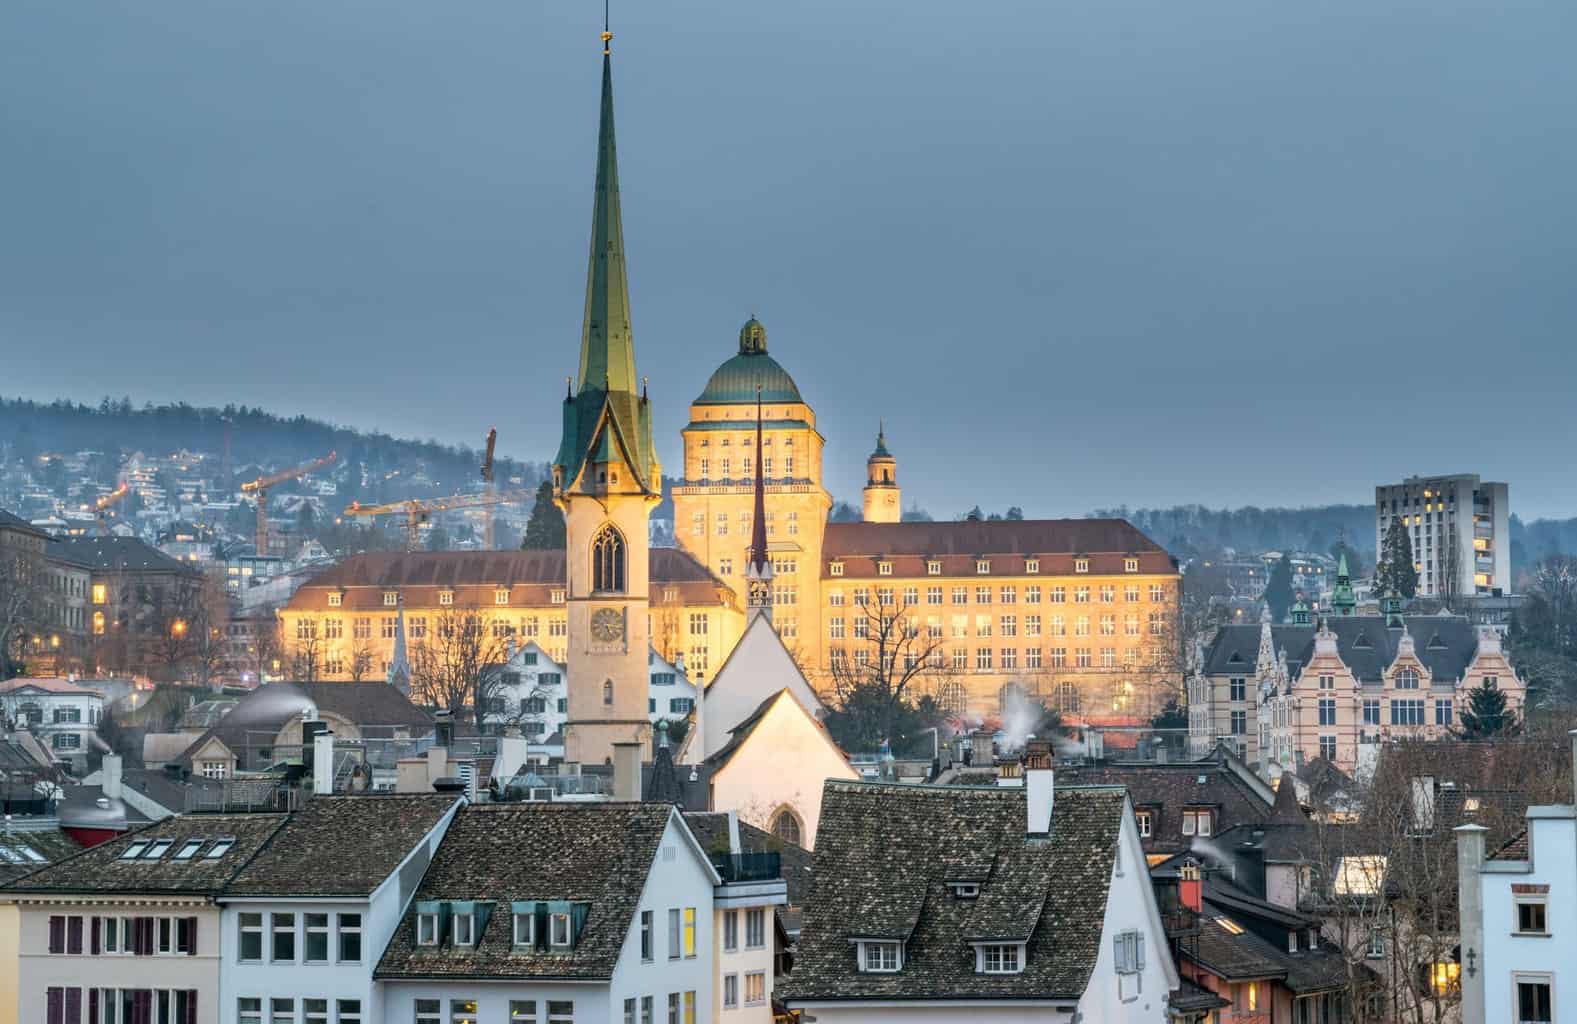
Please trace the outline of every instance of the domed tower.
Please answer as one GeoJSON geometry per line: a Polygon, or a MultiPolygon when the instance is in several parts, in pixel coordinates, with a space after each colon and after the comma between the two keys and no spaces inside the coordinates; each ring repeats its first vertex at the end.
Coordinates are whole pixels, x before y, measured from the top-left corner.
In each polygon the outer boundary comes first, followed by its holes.
{"type": "MultiPolygon", "coordinates": [[[[715,370],[690,408],[690,420],[683,429],[684,477],[673,488],[676,541],[733,590],[743,610],[754,581],[747,577],[758,518],[764,518],[765,540],[773,570],[773,624],[789,646],[815,639],[820,627],[819,578],[825,522],[833,500],[822,485],[823,439],[816,427],[816,417],[787,371],[768,352],[768,331],[754,315],[739,329],[736,351],[715,370]],[[762,473],[761,513],[756,512],[756,470],[762,473]]],[[[731,650],[734,637],[695,637],[682,622],[675,637],[656,637],[659,650],[671,656],[671,648],[684,649],[692,678],[706,678],[720,666],[719,652],[731,650]],[[690,648],[704,640],[714,649],[706,667],[698,666],[690,648]]]]}
{"type": "Polygon", "coordinates": [[[886,447],[884,427],[880,425],[876,447],[867,460],[867,483],[864,489],[864,522],[894,523],[901,521],[901,493],[896,478],[896,459],[886,447]]]}

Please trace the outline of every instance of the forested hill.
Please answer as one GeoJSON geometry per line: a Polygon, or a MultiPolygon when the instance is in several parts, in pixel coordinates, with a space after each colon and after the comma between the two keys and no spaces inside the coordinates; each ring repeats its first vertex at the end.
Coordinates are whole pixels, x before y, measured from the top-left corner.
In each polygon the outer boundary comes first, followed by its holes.
{"type": "Polygon", "coordinates": [[[1375,547],[1375,522],[1372,504],[1346,504],[1295,508],[1262,508],[1251,506],[1233,509],[1211,509],[1198,505],[1131,509],[1123,507],[1093,511],[1092,516],[1126,518],[1152,539],[1166,547],[1173,555],[1184,556],[1230,548],[1247,553],[1271,550],[1327,551],[1340,540],[1372,561],[1375,547]]]}
{"type": "MultiPolygon", "coordinates": [[[[224,454],[228,422],[230,464],[240,479],[252,469],[272,470],[317,459],[331,450],[338,451],[340,467],[362,466],[373,479],[396,473],[397,477],[424,476],[435,493],[463,490],[478,484],[482,437],[477,448],[395,438],[381,432],[365,432],[301,416],[287,418],[247,406],[201,407],[184,404],[134,406],[128,398],[102,400],[96,407],[60,400],[50,403],[0,398],[0,441],[10,443],[9,457],[31,461],[36,454],[98,451],[112,457],[138,452],[160,456],[182,450],[218,456],[224,454]]],[[[543,477],[544,465],[499,458],[495,473],[500,483],[518,479],[523,486],[532,486],[543,477]]]]}

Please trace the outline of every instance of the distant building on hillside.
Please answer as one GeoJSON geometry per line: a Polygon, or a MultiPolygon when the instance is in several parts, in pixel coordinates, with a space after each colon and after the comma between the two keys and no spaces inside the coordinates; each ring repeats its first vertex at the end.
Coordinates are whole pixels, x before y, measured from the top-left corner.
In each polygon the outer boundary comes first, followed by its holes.
{"type": "Polygon", "coordinates": [[[1450,476],[1405,478],[1400,484],[1376,486],[1376,553],[1383,553],[1385,536],[1394,521],[1400,521],[1408,532],[1418,573],[1418,594],[1426,597],[1510,593],[1511,585],[1508,484],[1484,482],[1474,473],[1450,476]]]}

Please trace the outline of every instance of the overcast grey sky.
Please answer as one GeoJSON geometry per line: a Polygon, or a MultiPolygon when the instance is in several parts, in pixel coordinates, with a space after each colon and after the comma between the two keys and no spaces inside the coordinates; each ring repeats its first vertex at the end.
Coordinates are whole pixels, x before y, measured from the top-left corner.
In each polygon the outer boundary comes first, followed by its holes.
{"type": "MultiPolygon", "coordinates": [[[[1577,377],[1577,5],[1570,1],[1336,0],[1313,4],[1240,0],[1053,2],[615,0],[615,92],[639,371],[650,376],[665,463],[676,472],[685,411],[752,311],[821,418],[832,491],[855,500],[879,415],[884,417],[908,495],[943,517],[977,504],[1053,516],[1123,503],[1296,504],[1372,500],[1372,484],[1416,472],[1476,471],[1509,481],[1521,515],[1577,514],[1573,392],[1577,377]]],[[[508,454],[547,459],[556,447],[563,377],[576,367],[591,202],[601,6],[592,0],[5,0],[0,11],[0,394],[249,403],[407,435],[478,444],[493,423],[508,454]]]]}

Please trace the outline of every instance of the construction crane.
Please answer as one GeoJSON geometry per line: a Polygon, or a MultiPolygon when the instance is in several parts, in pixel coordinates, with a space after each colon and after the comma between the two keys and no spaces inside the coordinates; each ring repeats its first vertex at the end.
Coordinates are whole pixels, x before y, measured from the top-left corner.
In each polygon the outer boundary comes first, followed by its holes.
{"type": "MultiPolygon", "coordinates": [[[[495,427],[490,429],[487,436],[484,459],[480,469],[485,486],[484,493],[490,496],[495,494],[494,460],[497,432],[495,427]]],[[[496,521],[495,506],[489,506],[486,513],[484,543],[485,550],[493,550],[496,545],[496,521]]]]}
{"type": "Polygon", "coordinates": [[[411,499],[375,505],[352,504],[343,511],[346,516],[370,517],[399,514],[406,515],[407,550],[417,550],[420,527],[429,521],[433,513],[476,508],[488,508],[501,504],[528,500],[532,495],[525,491],[502,492],[461,495],[432,499],[411,499]]]}
{"type": "Polygon", "coordinates": [[[327,455],[312,462],[264,476],[241,484],[241,492],[257,494],[256,541],[257,555],[264,556],[269,553],[269,527],[267,515],[268,490],[278,484],[297,479],[328,466],[337,460],[337,452],[332,450],[327,455]]]}
{"type": "Polygon", "coordinates": [[[107,513],[109,509],[123,500],[130,494],[129,483],[122,481],[113,491],[97,498],[94,503],[94,509],[98,530],[101,535],[106,535],[108,531],[107,513]]]}

